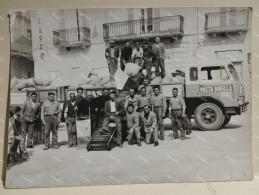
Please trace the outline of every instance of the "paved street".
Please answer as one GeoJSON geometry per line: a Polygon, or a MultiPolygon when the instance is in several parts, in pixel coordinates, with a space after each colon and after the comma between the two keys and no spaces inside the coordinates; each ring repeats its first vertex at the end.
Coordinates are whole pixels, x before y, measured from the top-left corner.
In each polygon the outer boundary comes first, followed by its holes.
{"type": "Polygon", "coordinates": [[[166,136],[165,141],[160,141],[158,148],[151,145],[146,145],[143,141],[141,148],[136,145],[130,146],[124,141],[124,148],[115,148],[111,151],[97,151],[77,150],[77,148],[67,148],[66,142],[67,136],[64,122],[60,124],[59,139],[61,146],[59,150],[52,149],[45,151],[42,150],[43,146],[41,145],[29,150],[30,157],[28,161],[15,165],[8,170],[7,175],[6,186],[11,188],[16,187],[20,188],[35,187],[69,186],[86,185],[121,184],[142,183],[187,182],[217,181],[232,180],[246,180],[251,179],[252,175],[251,164],[251,129],[250,110],[241,116],[237,116],[233,117],[229,124],[223,130],[209,132],[201,131],[193,124],[193,132],[187,140],[169,140],[173,133],[170,129],[170,121],[166,118],[166,136]]]}

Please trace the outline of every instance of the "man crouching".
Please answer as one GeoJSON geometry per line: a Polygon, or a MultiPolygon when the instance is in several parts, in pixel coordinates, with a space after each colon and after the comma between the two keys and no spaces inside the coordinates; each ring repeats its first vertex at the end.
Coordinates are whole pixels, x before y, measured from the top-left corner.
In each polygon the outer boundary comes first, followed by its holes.
{"type": "Polygon", "coordinates": [[[157,122],[157,118],[155,113],[151,111],[150,105],[146,105],[144,106],[144,110],[141,114],[141,117],[143,121],[144,125],[144,130],[146,134],[146,143],[148,144],[152,143],[151,142],[153,136],[154,142],[154,146],[158,146],[159,145],[158,140],[158,133],[157,122]]]}
{"type": "Polygon", "coordinates": [[[127,138],[129,145],[132,145],[134,142],[134,136],[136,137],[137,145],[140,146],[141,146],[140,135],[140,128],[139,119],[139,115],[136,111],[135,113],[135,106],[132,104],[128,104],[127,107],[127,114],[126,112],[127,122],[128,134],[127,138]]]}

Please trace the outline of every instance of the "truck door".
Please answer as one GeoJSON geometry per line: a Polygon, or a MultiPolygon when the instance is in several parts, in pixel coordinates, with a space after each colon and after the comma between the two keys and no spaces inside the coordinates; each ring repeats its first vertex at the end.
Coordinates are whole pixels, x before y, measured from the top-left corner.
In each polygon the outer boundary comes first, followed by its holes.
{"type": "Polygon", "coordinates": [[[191,68],[187,68],[186,75],[186,80],[185,78],[186,84],[186,97],[193,97],[201,95],[199,93],[199,71],[198,67],[189,67],[191,68]]]}

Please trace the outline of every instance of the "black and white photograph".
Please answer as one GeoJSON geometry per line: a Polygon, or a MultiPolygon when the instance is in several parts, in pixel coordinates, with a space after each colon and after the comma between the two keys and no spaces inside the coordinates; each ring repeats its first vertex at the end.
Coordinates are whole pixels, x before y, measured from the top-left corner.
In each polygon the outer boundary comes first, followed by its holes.
{"type": "Polygon", "coordinates": [[[197,7],[175,8],[118,8],[88,9],[84,8],[72,9],[14,10],[9,13],[11,46],[10,67],[10,95],[8,135],[7,145],[7,170],[5,184],[5,188],[24,188],[80,186],[137,184],[174,183],[251,180],[253,176],[251,139],[252,135],[251,120],[252,109],[251,28],[252,9],[248,7],[197,7]]]}

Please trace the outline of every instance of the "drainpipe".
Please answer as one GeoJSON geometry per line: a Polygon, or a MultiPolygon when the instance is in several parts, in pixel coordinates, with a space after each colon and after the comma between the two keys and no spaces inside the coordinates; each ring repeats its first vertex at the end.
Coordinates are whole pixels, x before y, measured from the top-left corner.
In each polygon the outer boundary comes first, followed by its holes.
{"type": "Polygon", "coordinates": [[[78,9],[76,9],[76,13],[77,23],[78,37],[78,41],[80,41],[80,35],[79,22],[78,13],[78,9]]]}

